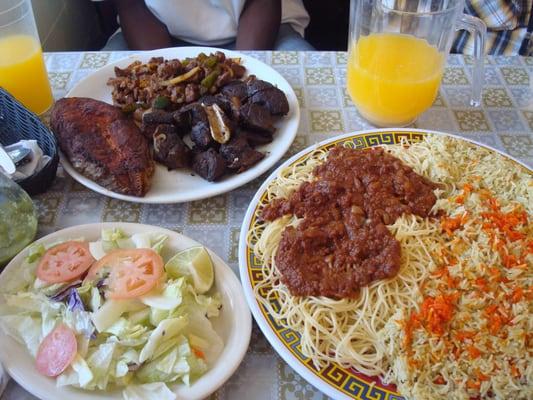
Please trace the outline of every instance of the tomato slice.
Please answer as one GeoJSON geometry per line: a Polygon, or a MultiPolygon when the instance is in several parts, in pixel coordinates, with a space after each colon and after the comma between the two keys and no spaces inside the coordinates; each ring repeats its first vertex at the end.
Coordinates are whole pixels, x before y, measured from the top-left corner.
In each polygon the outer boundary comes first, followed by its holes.
{"type": "Polygon", "coordinates": [[[109,268],[108,287],[108,296],[112,299],[127,299],[136,298],[145,294],[151,290],[159,283],[164,271],[164,262],[160,255],[150,249],[119,249],[111,252],[96,262],[88,272],[87,279],[92,279],[96,277],[99,270],[105,267],[109,268]]]}
{"type": "Polygon", "coordinates": [[[59,283],[68,282],[78,278],[89,269],[95,260],[90,253],[88,243],[76,241],[69,241],[55,246],[47,250],[39,264],[36,273],[39,279],[49,283],[59,283]]]}
{"type": "Polygon", "coordinates": [[[70,328],[63,324],[60,324],[45,337],[38,350],[36,358],[36,368],[40,374],[50,377],[55,377],[64,372],[74,359],[77,353],[77,343],[75,334],[70,328]]]}

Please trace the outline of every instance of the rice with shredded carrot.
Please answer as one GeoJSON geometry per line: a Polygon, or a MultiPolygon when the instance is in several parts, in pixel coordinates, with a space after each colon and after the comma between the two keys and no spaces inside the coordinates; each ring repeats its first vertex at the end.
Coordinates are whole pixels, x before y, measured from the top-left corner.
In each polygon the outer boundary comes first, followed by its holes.
{"type": "Polygon", "coordinates": [[[388,349],[391,368],[385,379],[397,384],[400,393],[411,399],[467,399],[472,398],[533,399],[533,226],[530,221],[533,204],[533,182],[529,172],[517,164],[493,152],[452,139],[435,137],[404,152],[395,147],[390,149],[392,153],[434,181],[444,183],[435,208],[444,214],[439,222],[441,228],[438,236],[421,237],[421,242],[432,259],[429,276],[420,284],[420,294],[417,308],[398,310],[382,332],[382,337],[388,349]],[[434,158],[430,162],[428,150],[434,158]]]}

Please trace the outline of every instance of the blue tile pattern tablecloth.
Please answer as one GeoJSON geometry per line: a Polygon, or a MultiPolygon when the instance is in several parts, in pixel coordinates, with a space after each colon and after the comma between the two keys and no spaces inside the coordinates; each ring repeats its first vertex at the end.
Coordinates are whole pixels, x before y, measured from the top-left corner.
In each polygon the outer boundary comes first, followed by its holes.
{"type": "MultiPolygon", "coordinates": [[[[438,97],[433,106],[417,120],[415,127],[456,133],[504,151],[533,167],[533,57],[488,57],[485,71],[485,82],[482,106],[474,109],[469,106],[472,59],[457,55],[450,55],[438,97]]],[[[224,259],[237,272],[237,248],[241,222],[250,200],[266,175],[232,192],[205,200],[173,205],[141,205],[114,200],[90,191],[76,183],[60,169],[54,185],[48,192],[34,198],[39,210],[39,236],[68,226],[101,221],[126,221],[158,225],[179,231],[207,245],[224,259]]],[[[338,134],[373,127],[358,114],[345,89],[346,52],[247,52],[251,55],[272,66],[284,76],[293,87],[299,99],[302,117],[297,137],[284,159],[313,143],[338,134]]],[[[327,399],[293,371],[273,350],[255,325],[250,347],[241,366],[235,374],[211,399],[299,400],[327,399]]],[[[46,62],[55,98],[61,98],[80,80],[99,68],[128,54],[124,52],[46,53],[46,62]]],[[[11,380],[1,400],[25,400],[34,398],[11,380]]]]}

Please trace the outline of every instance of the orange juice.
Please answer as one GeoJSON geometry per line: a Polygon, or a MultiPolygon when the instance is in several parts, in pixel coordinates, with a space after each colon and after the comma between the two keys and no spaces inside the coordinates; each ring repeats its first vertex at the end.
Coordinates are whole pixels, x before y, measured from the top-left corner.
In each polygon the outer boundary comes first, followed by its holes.
{"type": "Polygon", "coordinates": [[[413,122],[417,116],[430,107],[435,99],[443,72],[444,56],[434,47],[428,44],[426,40],[403,34],[385,33],[376,33],[366,36],[362,36],[350,51],[347,69],[347,90],[362,116],[377,125],[384,126],[402,126],[413,122]]]}
{"type": "Polygon", "coordinates": [[[0,39],[0,86],[4,88],[28,108],[37,114],[45,112],[52,105],[53,100],[40,45],[37,40],[31,36],[25,35],[12,35],[7,37],[0,39]]]}

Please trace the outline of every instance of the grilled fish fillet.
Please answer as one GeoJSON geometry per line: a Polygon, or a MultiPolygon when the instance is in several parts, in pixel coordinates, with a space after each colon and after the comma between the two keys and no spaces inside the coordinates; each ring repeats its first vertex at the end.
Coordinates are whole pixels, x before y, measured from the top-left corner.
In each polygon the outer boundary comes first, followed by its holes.
{"type": "Polygon", "coordinates": [[[64,98],[56,102],[51,114],[51,127],[57,138],[61,149],[75,169],[88,178],[111,191],[134,196],[144,196],[149,189],[154,171],[154,164],[150,151],[149,145],[137,126],[123,114],[121,110],[109,104],[89,98],[64,98]]]}

